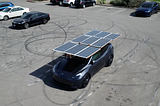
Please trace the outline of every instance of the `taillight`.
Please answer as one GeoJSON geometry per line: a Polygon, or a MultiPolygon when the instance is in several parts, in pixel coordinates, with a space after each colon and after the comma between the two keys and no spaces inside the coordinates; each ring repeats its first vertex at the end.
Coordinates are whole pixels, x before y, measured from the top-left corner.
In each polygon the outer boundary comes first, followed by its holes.
{"type": "Polygon", "coordinates": [[[82,2],[79,3],[82,4],[82,2]]]}
{"type": "Polygon", "coordinates": [[[66,1],[69,2],[69,0],[66,1]]]}

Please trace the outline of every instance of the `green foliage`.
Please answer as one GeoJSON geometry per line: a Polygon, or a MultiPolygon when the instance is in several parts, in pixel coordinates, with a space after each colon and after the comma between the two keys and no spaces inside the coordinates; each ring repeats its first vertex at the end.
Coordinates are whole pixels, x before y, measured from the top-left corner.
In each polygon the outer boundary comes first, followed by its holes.
{"type": "Polygon", "coordinates": [[[97,3],[102,4],[106,4],[106,0],[97,0],[97,3]]]}
{"type": "Polygon", "coordinates": [[[147,0],[114,0],[109,3],[112,4],[116,6],[122,6],[133,7],[137,7],[141,4],[147,0]]]}

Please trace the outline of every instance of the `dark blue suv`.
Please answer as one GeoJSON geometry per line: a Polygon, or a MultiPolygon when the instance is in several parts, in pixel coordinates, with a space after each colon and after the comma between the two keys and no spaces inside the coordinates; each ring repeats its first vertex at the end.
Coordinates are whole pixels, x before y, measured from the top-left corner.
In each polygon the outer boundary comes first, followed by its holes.
{"type": "Polygon", "coordinates": [[[14,4],[10,2],[0,2],[0,11],[1,11],[6,8],[14,6],[14,4]]]}

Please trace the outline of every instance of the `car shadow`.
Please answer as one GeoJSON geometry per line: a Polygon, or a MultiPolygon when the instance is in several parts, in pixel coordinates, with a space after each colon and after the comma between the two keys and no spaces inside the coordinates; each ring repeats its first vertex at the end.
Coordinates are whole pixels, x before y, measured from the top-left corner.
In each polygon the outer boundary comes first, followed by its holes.
{"type": "Polygon", "coordinates": [[[58,61],[62,60],[64,56],[61,56],[56,59],[43,66],[31,73],[28,75],[31,75],[37,78],[42,80],[44,83],[46,85],[53,88],[67,91],[74,91],[78,89],[74,89],[62,84],[57,82],[54,80],[53,80],[51,71],[53,67],[58,61]]]}
{"type": "Polygon", "coordinates": [[[137,16],[135,12],[133,12],[129,14],[131,15],[129,16],[135,17],[144,18],[148,18],[146,16],[140,15],[137,16]]]}

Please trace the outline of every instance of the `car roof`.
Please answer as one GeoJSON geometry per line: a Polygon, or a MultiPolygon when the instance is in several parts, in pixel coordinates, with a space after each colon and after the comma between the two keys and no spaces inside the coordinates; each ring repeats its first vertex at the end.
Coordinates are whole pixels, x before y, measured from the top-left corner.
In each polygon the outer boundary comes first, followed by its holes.
{"type": "Polygon", "coordinates": [[[39,13],[43,13],[41,12],[36,11],[32,11],[27,13],[28,14],[32,14],[39,13]]]}

